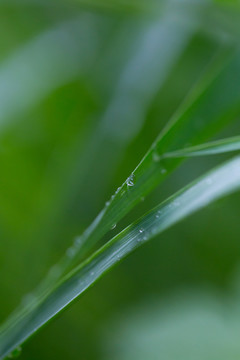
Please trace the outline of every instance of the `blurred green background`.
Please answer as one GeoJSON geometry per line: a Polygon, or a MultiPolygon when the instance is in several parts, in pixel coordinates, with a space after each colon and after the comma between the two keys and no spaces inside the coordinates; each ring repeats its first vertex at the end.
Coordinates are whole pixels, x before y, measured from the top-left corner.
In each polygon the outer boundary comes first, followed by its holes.
{"type": "MultiPolygon", "coordinates": [[[[0,2],[0,278],[0,321],[4,321],[25,295],[33,290],[50,268],[68,248],[73,238],[87,227],[102,208],[111,195],[127,178],[161,130],[190,92],[210,62],[221,49],[230,45],[238,46],[240,31],[240,9],[238,1],[171,1],[77,0],[65,1],[9,0],[0,2]]],[[[66,311],[31,339],[23,348],[21,359],[81,359],[85,360],[172,359],[240,359],[240,314],[238,306],[238,269],[240,257],[239,224],[240,194],[236,194],[214,204],[160,236],[136,252],[106,276],[66,311]]],[[[223,159],[219,156],[188,161],[158,189],[148,197],[117,226],[105,240],[112,236],[149,209],[223,159]]],[[[237,120],[234,125],[225,130],[219,137],[240,133],[240,124],[237,120]]]]}

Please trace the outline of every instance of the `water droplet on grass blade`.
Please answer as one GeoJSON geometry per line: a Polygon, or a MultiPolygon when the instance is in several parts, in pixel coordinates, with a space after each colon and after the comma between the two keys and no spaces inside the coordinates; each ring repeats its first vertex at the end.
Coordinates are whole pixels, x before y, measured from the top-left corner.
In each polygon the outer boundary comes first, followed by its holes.
{"type": "Polygon", "coordinates": [[[116,228],[117,224],[116,223],[112,225],[111,230],[112,230],[116,228]]]}
{"type": "Polygon", "coordinates": [[[128,187],[131,187],[135,185],[135,175],[133,174],[131,174],[127,180],[126,182],[128,187]]]}

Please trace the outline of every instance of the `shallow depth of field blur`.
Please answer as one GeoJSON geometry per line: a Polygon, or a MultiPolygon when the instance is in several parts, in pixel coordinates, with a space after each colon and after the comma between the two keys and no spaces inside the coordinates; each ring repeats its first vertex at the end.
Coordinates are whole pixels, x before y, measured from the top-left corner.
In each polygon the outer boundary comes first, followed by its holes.
{"type": "MultiPolygon", "coordinates": [[[[102,208],[111,195],[127,178],[167,122],[186,98],[206,67],[220,49],[240,37],[240,7],[237,1],[187,1],[63,0],[9,0],[0,3],[0,322],[4,321],[25,295],[35,288],[52,264],[56,263],[75,237],[87,227],[102,208]]],[[[149,242],[103,278],[63,313],[46,326],[23,347],[21,359],[146,360],[174,360],[237,359],[240,352],[240,240],[239,233],[240,193],[215,203],[149,242]]],[[[227,157],[219,156],[190,160],[131,212],[108,236],[106,240],[171,194],[227,157]]],[[[240,134],[240,121],[236,123],[217,137],[240,134]]]]}

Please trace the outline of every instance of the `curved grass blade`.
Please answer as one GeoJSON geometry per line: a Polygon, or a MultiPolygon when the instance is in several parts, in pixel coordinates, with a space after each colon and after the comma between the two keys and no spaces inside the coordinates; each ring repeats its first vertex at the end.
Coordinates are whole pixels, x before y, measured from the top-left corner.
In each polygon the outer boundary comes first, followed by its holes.
{"type": "Polygon", "coordinates": [[[98,241],[136,205],[149,193],[165,179],[167,175],[173,171],[180,164],[183,159],[175,157],[163,159],[162,155],[184,147],[188,144],[196,145],[206,140],[217,133],[223,127],[236,120],[236,115],[240,113],[240,83],[236,82],[232,82],[232,77],[239,73],[240,69],[240,52],[232,49],[221,49],[216,57],[211,63],[203,76],[183,106],[166,127],[148,152],[130,176],[116,192],[106,204],[104,208],[93,222],[81,236],[77,238],[70,252],[71,256],[67,256],[63,258],[59,268],[64,269],[62,272],[66,272],[80,260],[89,250],[98,241]],[[218,100],[221,92],[221,104],[218,100]]]}
{"type": "Polygon", "coordinates": [[[234,136],[236,137],[232,137],[215,141],[195,146],[176,151],[171,152],[163,155],[164,158],[185,157],[190,157],[201,156],[210,155],[221,154],[229,152],[238,151],[240,150],[240,136],[234,136]]]}
{"type": "Polygon", "coordinates": [[[233,49],[227,49],[225,48],[220,50],[207,69],[183,106],[167,125],[153,145],[133,172],[111,198],[97,217],[81,236],[76,238],[73,244],[68,250],[58,264],[54,266],[47,275],[37,291],[38,296],[45,292],[66,273],[79,263],[92,247],[135,206],[149,193],[157,186],[173,171],[178,167],[184,158],[179,157],[163,158],[163,154],[171,152],[177,149],[183,148],[190,143],[194,145],[206,140],[218,132],[220,129],[236,119],[236,114],[240,113],[240,83],[236,82],[232,82],[232,77],[239,73],[240,69],[240,52],[233,49]],[[219,90],[221,94],[222,101],[219,104],[219,90]],[[198,119],[202,119],[200,123],[198,119]]]}
{"type": "MultiPolygon", "coordinates": [[[[162,153],[182,147],[190,140],[193,144],[208,138],[229,122],[235,120],[235,114],[239,111],[240,99],[239,93],[236,88],[240,86],[237,81],[232,85],[231,78],[236,72],[240,70],[240,56],[239,52],[223,51],[219,55],[213,62],[200,83],[188,100],[181,111],[173,118],[135,170],[130,176],[116,192],[98,216],[86,231],[74,241],[72,247],[67,250],[66,254],[57,265],[54,266],[35,292],[37,299],[41,299],[45,297],[54,284],[65,274],[74,267],[92,246],[104,236],[111,227],[124,217],[140,200],[164,180],[168,174],[174,170],[181,162],[183,158],[170,158],[162,159],[162,153]],[[219,107],[219,87],[223,90],[229,88],[229,81],[231,84],[230,89],[222,95],[223,101],[219,107]],[[199,124],[199,117],[198,113],[205,113],[200,129],[195,125],[199,124]],[[222,118],[222,113],[229,115],[222,118]]],[[[18,320],[25,316],[25,309],[19,310],[17,309],[14,321],[18,322],[18,320]]]]}
{"type": "Polygon", "coordinates": [[[81,294],[85,291],[117,263],[144,243],[198,210],[206,206],[210,203],[228,194],[240,189],[240,157],[238,156],[208,173],[199,179],[189,185],[152,210],[135,223],[129,226],[105,245],[82,264],[64,278],[45,298],[38,301],[26,312],[24,317],[18,320],[17,322],[9,320],[8,324],[2,329],[0,336],[0,359],[7,355],[30,337],[34,333],[81,294]]]}
{"type": "MultiPolygon", "coordinates": [[[[136,34],[134,35],[129,24],[127,25],[132,37],[131,44],[136,43],[139,45],[131,51],[128,59],[113,89],[113,94],[104,112],[99,119],[98,125],[94,131],[90,136],[85,147],[85,151],[80,154],[74,148],[75,152],[72,156],[76,159],[73,163],[73,172],[69,171],[65,172],[69,179],[67,184],[63,175],[61,174],[64,181],[64,191],[62,191],[64,204],[56,203],[52,210],[53,214],[57,213],[59,208],[65,209],[66,206],[70,206],[76,197],[76,189],[83,188],[86,181],[94,186],[95,182],[95,178],[90,178],[91,169],[99,160],[99,158],[104,158],[105,160],[98,174],[98,187],[100,192],[95,191],[95,197],[101,198],[107,187],[110,179],[114,176],[117,167],[126,152],[127,148],[133,139],[141,132],[146,120],[146,114],[157,93],[161,88],[174,65],[175,65],[186,48],[192,35],[193,29],[187,26],[182,27],[183,17],[177,21],[170,10],[165,13],[163,18],[155,20],[154,22],[138,25],[136,34]],[[112,151],[106,153],[105,149],[102,145],[104,142],[111,143],[112,151]]],[[[49,215],[44,208],[44,213],[48,220],[49,215]]],[[[120,42],[125,41],[121,35],[120,42]]],[[[117,40],[113,38],[113,43],[117,40]]],[[[79,200],[81,202],[81,194],[79,200]]]]}

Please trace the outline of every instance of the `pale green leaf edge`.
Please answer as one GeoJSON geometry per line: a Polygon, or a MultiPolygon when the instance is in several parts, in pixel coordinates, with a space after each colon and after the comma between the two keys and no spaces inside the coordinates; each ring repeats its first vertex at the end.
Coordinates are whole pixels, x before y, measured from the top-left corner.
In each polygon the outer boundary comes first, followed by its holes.
{"type": "Polygon", "coordinates": [[[35,304],[33,308],[29,308],[23,319],[16,323],[12,323],[10,327],[5,329],[0,338],[0,359],[2,359],[22,343],[53,317],[62,310],[67,307],[70,303],[91,286],[117,263],[144,243],[203,207],[214,201],[239,189],[240,189],[240,158],[239,156],[211,171],[189,185],[152,210],[136,222],[129,226],[105,245],[82,264],[64,278],[46,298],[40,303],[35,304]]]}

